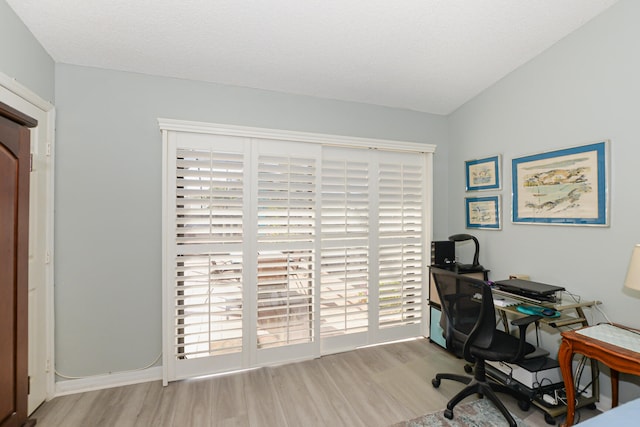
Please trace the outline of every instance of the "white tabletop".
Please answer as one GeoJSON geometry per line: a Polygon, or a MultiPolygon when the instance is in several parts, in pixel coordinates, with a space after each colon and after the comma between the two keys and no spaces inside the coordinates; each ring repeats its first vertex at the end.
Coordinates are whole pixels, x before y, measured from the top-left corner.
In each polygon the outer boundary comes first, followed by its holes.
{"type": "Polygon", "coordinates": [[[640,334],[635,332],[608,324],[601,324],[575,331],[576,332],[591,338],[595,339],[614,345],[636,352],[640,352],[640,334]]]}

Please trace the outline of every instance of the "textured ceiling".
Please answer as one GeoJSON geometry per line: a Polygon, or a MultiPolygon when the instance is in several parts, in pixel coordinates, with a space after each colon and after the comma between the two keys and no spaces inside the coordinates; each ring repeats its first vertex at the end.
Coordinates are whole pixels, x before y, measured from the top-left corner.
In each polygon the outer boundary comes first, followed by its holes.
{"type": "Polygon", "coordinates": [[[439,114],[449,113],[613,4],[618,0],[81,0],[6,0],[56,62],[235,85],[291,93],[389,106],[439,114]]]}

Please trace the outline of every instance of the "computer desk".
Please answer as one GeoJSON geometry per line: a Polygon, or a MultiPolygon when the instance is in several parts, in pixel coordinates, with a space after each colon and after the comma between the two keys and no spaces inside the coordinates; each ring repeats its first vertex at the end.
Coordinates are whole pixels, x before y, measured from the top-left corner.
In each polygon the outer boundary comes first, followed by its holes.
{"type": "MultiPolygon", "coordinates": [[[[524,304],[549,308],[553,309],[561,313],[560,317],[542,317],[539,321],[555,328],[559,328],[572,325],[588,326],[588,322],[583,309],[595,306],[601,302],[597,301],[575,301],[567,292],[561,292],[561,298],[555,302],[539,301],[529,298],[523,297],[517,294],[510,293],[495,289],[493,289],[494,299],[498,298],[502,296],[520,301],[524,304]]],[[[526,316],[517,310],[516,306],[511,306],[503,307],[496,304],[495,307],[498,310],[507,332],[508,332],[507,314],[515,314],[521,316],[526,316]]]]}
{"type": "MultiPolygon", "coordinates": [[[[555,302],[538,301],[496,289],[493,289],[494,300],[502,296],[520,301],[524,304],[537,306],[554,309],[562,314],[558,317],[546,317],[542,316],[539,322],[548,325],[553,328],[558,328],[575,325],[576,328],[589,326],[588,321],[583,310],[601,303],[600,301],[576,301],[571,295],[566,292],[560,292],[560,299],[555,302]]],[[[595,404],[599,399],[599,371],[597,363],[592,363],[591,369],[592,393],[590,397],[583,397],[579,398],[578,403],[573,409],[595,404]]],[[[527,315],[518,311],[516,306],[511,306],[503,307],[495,304],[495,309],[500,317],[506,332],[510,332],[507,316],[511,314],[519,317],[527,315]]],[[[568,412],[569,408],[563,404],[556,407],[548,407],[534,400],[532,403],[537,406],[550,416],[554,418],[568,412]]],[[[569,396],[569,390],[566,395],[569,396]]]]}

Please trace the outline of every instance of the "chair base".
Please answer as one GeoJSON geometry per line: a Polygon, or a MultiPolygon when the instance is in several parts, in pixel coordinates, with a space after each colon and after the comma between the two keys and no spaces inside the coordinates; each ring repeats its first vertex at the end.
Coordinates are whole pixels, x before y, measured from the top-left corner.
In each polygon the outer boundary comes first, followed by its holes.
{"type": "Polygon", "coordinates": [[[453,409],[460,401],[473,394],[477,394],[481,397],[487,397],[498,409],[507,421],[510,427],[516,427],[517,424],[512,416],[497,396],[495,392],[506,393],[520,400],[523,398],[516,391],[504,385],[487,381],[486,378],[482,379],[474,378],[467,376],[445,373],[441,373],[436,375],[431,384],[436,388],[438,388],[442,379],[446,379],[459,382],[468,385],[453,397],[447,404],[447,408],[444,412],[444,416],[449,419],[453,419],[453,409]]]}

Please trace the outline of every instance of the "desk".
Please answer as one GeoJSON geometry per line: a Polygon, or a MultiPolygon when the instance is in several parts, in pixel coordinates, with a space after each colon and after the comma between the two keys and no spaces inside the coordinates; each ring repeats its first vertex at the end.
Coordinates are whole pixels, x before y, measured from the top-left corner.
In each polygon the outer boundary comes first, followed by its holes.
{"type": "MultiPolygon", "coordinates": [[[[577,302],[562,292],[559,299],[555,302],[536,301],[513,294],[498,290],[493,290],[494,299],[502,295],[511,299],[522,301],[522,304],[539,306],[556,310],[560,312],[562,316],[555,318],[549,317],[541,317],[540,322],[545,323],[554,328],[558,328],[566,326],[578,324],[584,326],[589,326],[583,309],[599,304],[599,301],[585,301],[577,302]]],[[[524,315],[517,310],[516,305],[512,306],[503,307],[496,305],[495,307],[502,319],[505,329],[508,325],[506,315],[510,313],[520,316],[524,315]]],[[[506,329],[505,332],[510,332],[506,329]]]]}
{"type": "Polygon", "coordinates": [[[565,426],[573,425],[575,410],[575,389],[572,371],[572,360],[574,354],[579,353],[603,363],[611,369],[612,405],[614,407],[618,405],[618,388],[619,372],[640,375],[640,336],[617,326],[604,324],[584,328],[579,330],[561,333],[562,341],[559,349],[558,360],[564,380],[567,397],[567,414],[565,426]]]}
{"type": "MultiPolygon", "coordinates": [[[[579,325],[584,327],[588,326],[588,321],[584,313],[584,309],[601,303],[598,301],[582,301],[578,302],[568,294],[564,292],[560,293],[559,299],[554,302],[536,301],[513,294],[494,289],[494,298],[502,296],[521,301],[523,304],[540,306],[557,310],[561,313],[560,317],[542,317],[538,322],[546,324],[554,328],[558,328],[571,325],[579,325]]],[[[545,421],[552,422],[554,418],[567,412],[568,407],[561,405],[551,407],[534,399],[532,403],[545,412],[545,421]]],[[[592,387],[592,396],[588,398],[582,398],[579,403],[579,407],[594,404],[599,398],[599,386],[598,379],[599,373],[596,365],[591,371],[592,387]]],[[[520,313],[515,306],[508,306],[506,307],[495,305],[496,311],[502,320],[504,326],[505,332],[509,332],[508,314],[516,316],[524,316],[524,314],[520,313]]],[[[575,410],[575,402],[571,400],[574,404],[574,412],[575,410]]]]}

